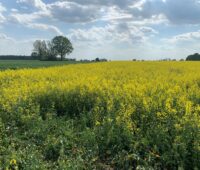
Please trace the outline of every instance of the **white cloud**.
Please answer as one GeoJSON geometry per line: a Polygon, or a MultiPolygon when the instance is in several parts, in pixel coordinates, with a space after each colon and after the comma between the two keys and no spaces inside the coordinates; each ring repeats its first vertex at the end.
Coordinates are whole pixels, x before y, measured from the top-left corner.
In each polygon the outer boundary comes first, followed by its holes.
{"type": "Polygon", "coordinates": [[[17,3],[26,3],[26,4],[34,6],[34,7],[39,9],[42,10],[46,10],[46,4],[42,2],[44,1],[41,0],[17,0],[17,3]]]}
{"type": "Polygon", "coordinates": [[[127,8],[128,6],[133,4],[141,0],[61,0],[65,2],[68,1],[73,2],[83,5],[94,5],[99,7],[102,6],[116,6],[122,8],[127,8]]]}
{"type": "Polygon", "coordinates": [[[0,33],[0,40],[7,41],[14,41],[12,42],[16,41],[12,38],[7,36],[6,34],[0,33]]]}
{"type": "Polygon", "coordinates": [[[15,12],[13,13],[18,12],[19,12],[18,9],[14,8],[13,9],[12,7],[11,12],[15,12]]]}
{"type": "Polygon", "coordinates": [[[149,18],[137,19],[139,18],[134,18],[133,21],[130,22],[137,26],[152,25],[159,25],[163,24],[164,25],[168,25],[169,23],[169,22],[165,15],[161,14],[157,15],[153,15],[149,18]]]}
{"type": "Polygon", "coordinates": [[[0,23],[3,23],[6,19],[0,12],[0,23]]]}
{"type": "Polygon", "coordinates": [[[39,0],[19,0],[16,2],[20,3],[24,3],[30,5],[31,5],[39,10],[39,11],[33,13],[27,14],[19,14],[26,19],[28,19],[26,17],[30,16],[31,19],[28,20],[31,20],[34,16],[34,19],[37,19],[44,18],[51,20],[56,20],[68,23],[84,22],[88,22],[92,21],[96,19],[99,11],[99,9],[97,6],[93,5],[82,5],[78,3],[66,1],[56,1],[52,3],[46,4],[43,1],[39,0]]]}
{"type": "Polygon", "coordinates": [[[177,35],[172,37],[172,38],[166,39],[164,40],[171,43],[175,43],[188,42],[199,40],[198,41],[200,40],[200,30],[199,30],[195,32],[190,32],[182,34],[177,35]]]}
{"type": "Polygon", "coordinates": [[[4,12],[8,10],[2,5],[2,4],[1,2],[0,5],[0,12],[4,12]]]}
{"type": "Polygon", "coordinates": [[[200,20],[200,5],[199,0],[142,0],[140,1],[134,5],[129,7],[129,11],[133,16],[141,18],[150,18],[154,15],[158,15],[162,14],[163,15],[173,24],[199,24],[200,20]]]}
{"type": "Polygon", "coordinates": [[[31,51],[32,52],[33,47],[33,43],[36,39],[40,39],[39,38],[29,39],[26,38],[25,40],[23,39],[19,40],[9,36],[3,33],[0,33],[0,55],[30,55],[31,51]]]}
{"type": "Polygon", "coordinates": [[[32,41],[18,41],[11,37],[10,37],[3,33],[0,33],[0,55],[8,55],[12,54],[19,55],[30,55],[30,54],[32,47],[32,41]]]}
{"type": "Polygon", "coordinates": [[[89,5],[85,6],[72,2],[63,2],[57,1],[57,2],[47,5],[50,12],[51,13],[51,17],[60,21],[68,23],[74,23],[79,22],[77,23],[86,22],[94,21],[98,16],[98,11],[99,9],[95,6],[89,5]]]}
{"type": "Polygon", "coordinates": [[[98,45],[111,44],[121,44],[123,43],[131,45],[132,44],[144,43],[146,41],[153,35],[157,34],[157,32],[153,29],[149,27],[137,27],[130,23],[115,23],[117,24],[109,25],[111,24],[104,26],[106,27],[97,27],[95,26],[89,29],[79,29],[71,30],[71,33],[68,35],[73,42],[78,43],[86,43],[90,45],[98,47],[98,45]]]}
{"type": "Polygon", "coordinates": [[[6,21],[6,19],[4,15],[3,16],[3,12],[7,11],[7,10],[0,2],[0,23],[2,23],[6,21]]]}
{"type": "Polygon", "coordinates": [[[42,30],[47,31],[51,31],[57,35],[62,35],[63,33],[56,27],[52,25],[43,24],[37,23],[30,23],[26,25],[28,26],[27,27],[34,29],[42,30]]]}
{"type": "Polygon", "coordinates": [[[32,50],[32,42],[21,42],[5,41],[1,41],[0,39],[0,55],[30,55],[30,54],[32,50]]]}
{"type": "Polygon", "coordinates": [[[111,6],[113,7],[102,8],[100,12],[102,13],[101,19],[99,19],[105,21],[120,20],[133,19],[132,15],[128,13],[127,13],[119,8],[120,7],[111,6]]]}
{"type": "Polygon", "coordinates": [[[47,17],[49,17],[49,15],[48,11],[38,11],[40,12],[36,12],[29,14],[22,14],[18,12],[15,12],[11,14],[9,18],[10,22],[15,22],[16,24],[20,24],[25,27],[29,28],[34,29],[45,31],[49,31],[57,35],[61,35],[63,34],[60,30],[60,29],[53,25],[40,23],[34,22],[38,20],[43,16],[47,17]]]}
{"type": "Polygon", "coordinates": [[[10,22],[13,22],[21,24],[26,24],[34,21],[40,18],[41,17],[38,13],[38,12],[33,13],[29,14],[24,14],[13,12],[15,13],[10,14],[9,18],[10,22]]]}
{"type": "MultiPolygon", "coordinates": [[[[22,14],[20,15],[26,17],[30,16],[30,18],[37,16],[35,19],[45,18],[51,20],[55,20],[60,21],[66,23],[84,23],[97,21],[99,20],[108,21],[124,19],[131,21],[134,19],[134,21],[139,21],[152,18],[156,16],[162,16],[157,10],[156,12],[148,8],[153,4],[155,4],[148,0],[104,0],[67,0],[53,1],[55,2],[45,4],[42,0],[18,0],[19,3],[25,3],[31,5],[39,10],[39,11],[29,14],[22,14]]],[[[156,23],[158,21],[154,20],[156,23]]],[[[153,23],[153,20],[150,21],[153,23]]]]}
{"type": "MultiPolygon", "coordinates": [[[[199,0],[137,0],[84,0],[59,0],[49,3],[45,3],[41,0],[17,0],[18,3],[24,3],[30,5],[44,13],[48,13],[48,15],[39,15],[41,18],[49,16],[49,19],[55,19],[67,23],[83,23],[100,20],[104,20],[123,19],[128,18],[131,22],[134,18],[134,21],[141,21],[150,19],[156,16],[163,16],[167,19],[174,24],[196,24],[200,22],[200,5],[199,0]]],[[[157,20],[151,20],[153,25],[153,21],[157,24],[157,20]]]]}

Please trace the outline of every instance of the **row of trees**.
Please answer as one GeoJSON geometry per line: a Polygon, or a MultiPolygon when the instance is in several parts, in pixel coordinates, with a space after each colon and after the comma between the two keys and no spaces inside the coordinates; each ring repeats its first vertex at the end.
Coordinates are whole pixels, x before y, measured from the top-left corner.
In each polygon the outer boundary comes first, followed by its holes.
{"type": "Polygon", "coordinates": [[[31,56],[33,59],[46,60],[58,60],[58,56],[60,59],[60,60],[64,60],[67,53],[68,56],[73,51],[73,47],[72,44],[68,38],[63,36],[55,36],[51,41],[37,40],[34,42],[33,46],[34,48],[32,53],[31,56]]]}
{"type": "Polygon", "coordinates": [[[25,55],[0,55],[0,60],[31,60],[33,59],[29,56],[25,55]]]}

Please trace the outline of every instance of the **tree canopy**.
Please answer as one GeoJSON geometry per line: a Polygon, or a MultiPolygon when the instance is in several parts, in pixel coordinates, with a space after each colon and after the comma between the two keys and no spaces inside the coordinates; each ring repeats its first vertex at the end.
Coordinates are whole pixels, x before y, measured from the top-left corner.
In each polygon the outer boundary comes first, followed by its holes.
{"type": "Polygon", "coordinates": [[[73,50],[73,48],[72,44],[68,38],[63,36],[55,36],[51,41],[37,40],[34,42],[33,46],[34,48],[32,54],[30,55],[36,59],[45,60],[57,60],[57,57],[60,56],[60,59],[63,60],[64,60],[65,56],[71,54],[73,50]]]}
{"type": "Polygon", "coordinates": [[[30,55],[33,56],[36,58],[36,52],[38,56],[38,59],[45,60],[47,55],[47,49],[48,51],[47,47],[46,42],[41,40],[36,40],[33,45],[34,49],[32,54],[30,55]]]}
{"type": "Polygon", "coordinates": [[[186,61],[200,61],[200,54],[196,53],[192,55],[189,55],[186,59],[186,61]]]}
{"type": "Polygon", "coordinates": [[[51,43],[52,43],[52,46],[58,56],[59,55],[61,58],[61,60],[63,60],[66,54],[70,54],[73,50],[73,48],[72,44],[69,39],[63,36],[57,36],[55,37],[54,37],[51,43]]]}

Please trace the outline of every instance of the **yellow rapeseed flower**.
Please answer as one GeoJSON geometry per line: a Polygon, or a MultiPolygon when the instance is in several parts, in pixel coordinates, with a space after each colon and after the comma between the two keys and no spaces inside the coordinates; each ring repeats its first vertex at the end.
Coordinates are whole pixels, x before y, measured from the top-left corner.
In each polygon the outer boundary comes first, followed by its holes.
{"type": "Polygon", "coordinates": [[[96,121],[95,125],[98,126],[100,125],[100,122],[98,121],[96,121]]]}
{"type": "Polygon", "coordinates": [[[10,162],[10,165],[16,165],[17,163],[18,162],[14,159],[13,158],[10,162]]]}

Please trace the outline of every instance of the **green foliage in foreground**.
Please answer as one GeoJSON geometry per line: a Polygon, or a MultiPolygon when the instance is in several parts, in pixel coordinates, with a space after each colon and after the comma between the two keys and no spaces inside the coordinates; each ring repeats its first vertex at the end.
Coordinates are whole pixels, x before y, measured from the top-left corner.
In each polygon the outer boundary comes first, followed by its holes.
{"type": "Polygon", "coordinates": [[[12,69],[17,70],[15,69],[31,68],[49,67],[54,66],[58,66],[72,64],[80,63],[76,61],[47,61],[31,60],[0,60],[0,70],[12,69]]]}

